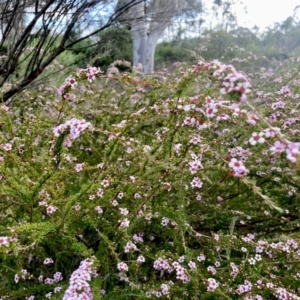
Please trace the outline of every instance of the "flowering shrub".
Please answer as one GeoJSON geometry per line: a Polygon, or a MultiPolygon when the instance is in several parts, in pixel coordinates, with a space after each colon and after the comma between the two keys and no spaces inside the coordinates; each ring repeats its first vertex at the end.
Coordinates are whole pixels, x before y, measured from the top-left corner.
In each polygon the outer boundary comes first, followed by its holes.
{"type": "Polygon", "coordinates": [[[160,73],[145,79],[137,72],[120,74],[115,66],[104,75],[99,69],[89,67],[70,76],[59,89],[59,96],[51,89],[40,90],[35,94],[25,94],[16,107],[1,106],[0,159],[1,226],[0,231],[1,282],[0,299],[156,299],[299,299],[300,262],[299,227],[299,150],[299,97],[293,86],[280,88],[272,93],[253,89],[247,77],[232,66],[216,62],[200,62],[191,68],[182,65],[172,74],[160,73]]]}

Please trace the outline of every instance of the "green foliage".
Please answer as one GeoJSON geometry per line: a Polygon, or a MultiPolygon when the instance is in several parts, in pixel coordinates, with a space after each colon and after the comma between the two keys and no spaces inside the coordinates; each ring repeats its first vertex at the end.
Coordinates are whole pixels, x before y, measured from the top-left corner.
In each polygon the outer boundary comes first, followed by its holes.
{"type": "Polygon", "coordinates": [[[257,70],[261,67],[270,68],[274,68],[276,64],[274,61],[284,61],[290,57],[295,57],[299,56],[299,39],[295,38],[299,35],[299,25],[291,16],[282,23],[260,33],[253,28],[252,30],[241,27],[228,31],[221,28],[215,28],[210,30],[206,29],[202,31],[199,37],[193,38],[176,39],[170,42],[163,42],[157,45],[155,60],[157,68],[159,70],[162,66],[170,68],[173,63],[178,62],[190,62],[191,58],[190,53],[196,49],[200,50],[202,57],[206,60],[220,59],[227,63],[235,63],[240,61],[244,62],[243,70],[249,73],[256,69],[257,70]],[[246,64],[248,61],[249,55],[257,58],[247,65],[246,64]]]}
{"type": "Polygon", "coordinates": [[[182,64],[170,74],[162,72],[145,78],[140,74],[119,72],[116,65],[108,68],[106,75],[91,67],[79,70],[66,79],[60,90],[61,96],[44,87],[23,94],[19,103],[9,108],[4,105],[0,106],[0,212],[0,298],[23,299],[34,295],[35,299],[45,299],[46,293],[52,293],[52,299],[62,299],[69,285],[74,288],[74,270],[80,270],[86,275],[85,292],[94,294],[94,299],[143,299],[160,297],[164,299],[240,299],[245,296],[254,298],[258,295],[267,299],[277,298],[282,288],[291,296],[299,294],[299,173],[299,147],[295,135],[299,130],[297,95],[287,89],[279,90],[272,77],[265,93],[261,90],[260,81],[266,74],[257,75],[257,88],[246,92],[248,80],[230,66],[199,61],[198,65],[192,67],[182,64]],[[276,141],[287,147],[281,154],[270,150],[276,141]],[[224,91],[228,78],[232,79],[234,90],[224,91]],[[61,272],[63,280],[52,281],[57,272],[61,272]],[[251,283],[251,289],[241,292],[241,285],[249,286],[246,280],[251,283]],[[289,158],[287,146],[294,147],[295,151],[289,158]],[[243,94],[247,94],[250,102],[240,100],[243,94]],[[259,132],[264,140],[254,139],[259,132]],[[236,170],[234,158],[241,169],[236,170]]]}
{"type": "Polygon", "coordinates": [[[115,28],[111,27],[101,32],[97,38],[99,40],[97,45],[93,48],[93,56],[90,63],[94,66],[99,67],[103,70],[106,71],[109,66],[118,59],[121,60],[132,61],[132,39],[130,31],[125,27],[117,27],[115,28]]]}

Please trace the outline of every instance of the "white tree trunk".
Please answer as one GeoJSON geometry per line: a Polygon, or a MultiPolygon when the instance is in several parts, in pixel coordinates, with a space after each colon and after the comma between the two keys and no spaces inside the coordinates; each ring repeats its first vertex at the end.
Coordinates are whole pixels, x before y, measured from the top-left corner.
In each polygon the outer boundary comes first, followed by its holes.
{"type": "Polygon", "coordinates": [[[153,32],[148,35],[146,42],[145,56],[144,67],[144,74],[146,74],[153,73],[154,69],[154,58],[157,41],[159,37],[159,36],[157,33],[153,32]]]}
{"type": "Polygon", "coordinates": [[[136,22],[138,23],[133,24],[131,29],[132,33],[133,43],[133,66],[136,66],[140,64],[143,66],[143,73],[146,74],[152,73],[154,70],[154,57],[157,41],[159,37],[157,33],[153,32],[154,33],[147,34],[147,29],[146,24],[141,24],[141,22],[136,22]]]}
{"type": "Polygon", "coordinates": [[[147,40],[147,28],[145,22],[139,21],[141,22],[135,22],[131,25],[131,29],[133,42],[133,65],[136,66],[141,63],[144,67],[145,61],[146,63],[145,56],[147,40]],[[145,24],[140,24],[143,23],[145,24]]]}

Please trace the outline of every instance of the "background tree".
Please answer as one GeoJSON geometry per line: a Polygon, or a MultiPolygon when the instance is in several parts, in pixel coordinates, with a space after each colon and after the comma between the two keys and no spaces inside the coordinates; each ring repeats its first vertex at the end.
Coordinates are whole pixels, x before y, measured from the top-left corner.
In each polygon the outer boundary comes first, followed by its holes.
{"type": "MultiPolygon", "coordinates": [[[[157,42],[165,30],[171,23],[172,19],[184,15],[190,15],[196,12],[201,14],[202,10],[202,1],[196,0],[189,1],[179,0],[163,0],[141,1],[135,0],[137,5],[131,6],[127,14],[122,15],[121,21],[124,23],[129,25],[131,29],[133,44],[133,65],[135,66],[139,64],[143,64],[144,73],[147,74],[153,72],[154,68],[154,55],[157,42]]],[[[130,0],[120,0],[119,5],[123,6],[129,4],[130,0]]]]}
{"type": "MultiPolygon", "coordinates": [[[[234,16],[231,10],[234,0],[227,1],[217,0],[213,1],[212,5],[209,9],[205,8],[203,0],[148,0],[140,1],[136,0],[136,5],[132,6],[128,10],[127,14],[123,14],[119,20],[130,27],[133,41],[133,65],[135,66],[139,64],[143,65],[144,75],[153,72],[154,68],[154,57],[156,45],[166,28],[170,26],[175,21],[180,25],[178,29],[181,37],[183,31],[189,28],[195,28],[203,24],[203,12],[212,10],[216,13],[212,16],[217,18],[217,13],[221,11],[223,24],[226,20],[227,24],[234,22],[234,16]]],[[[119,6],[123,6],[129,3],[131,0],[119,0],[119,6]]]]}

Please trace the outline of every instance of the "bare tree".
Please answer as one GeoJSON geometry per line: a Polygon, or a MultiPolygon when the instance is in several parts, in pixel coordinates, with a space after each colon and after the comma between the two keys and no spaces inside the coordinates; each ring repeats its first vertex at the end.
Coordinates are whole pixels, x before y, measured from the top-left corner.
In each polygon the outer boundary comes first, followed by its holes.
{"type": "Polygon", "coordinates": [[[82,41],[113,25],[114,23],[122,14],[144,1],[140,0],[129,0],[117,9],[114,8],[115,0],[47,0],[43,1],[37,0],[0,0],[0,50],[3,54],[0,58],[0,88],[3,88],[0,101],[7,102],[10,98],[18,93],[34,81],[57,56],[82,41]],[[18,80],[12,84],[7,88],[6,84],[10,78],[15,77],[18,72],[18,80]]]}

